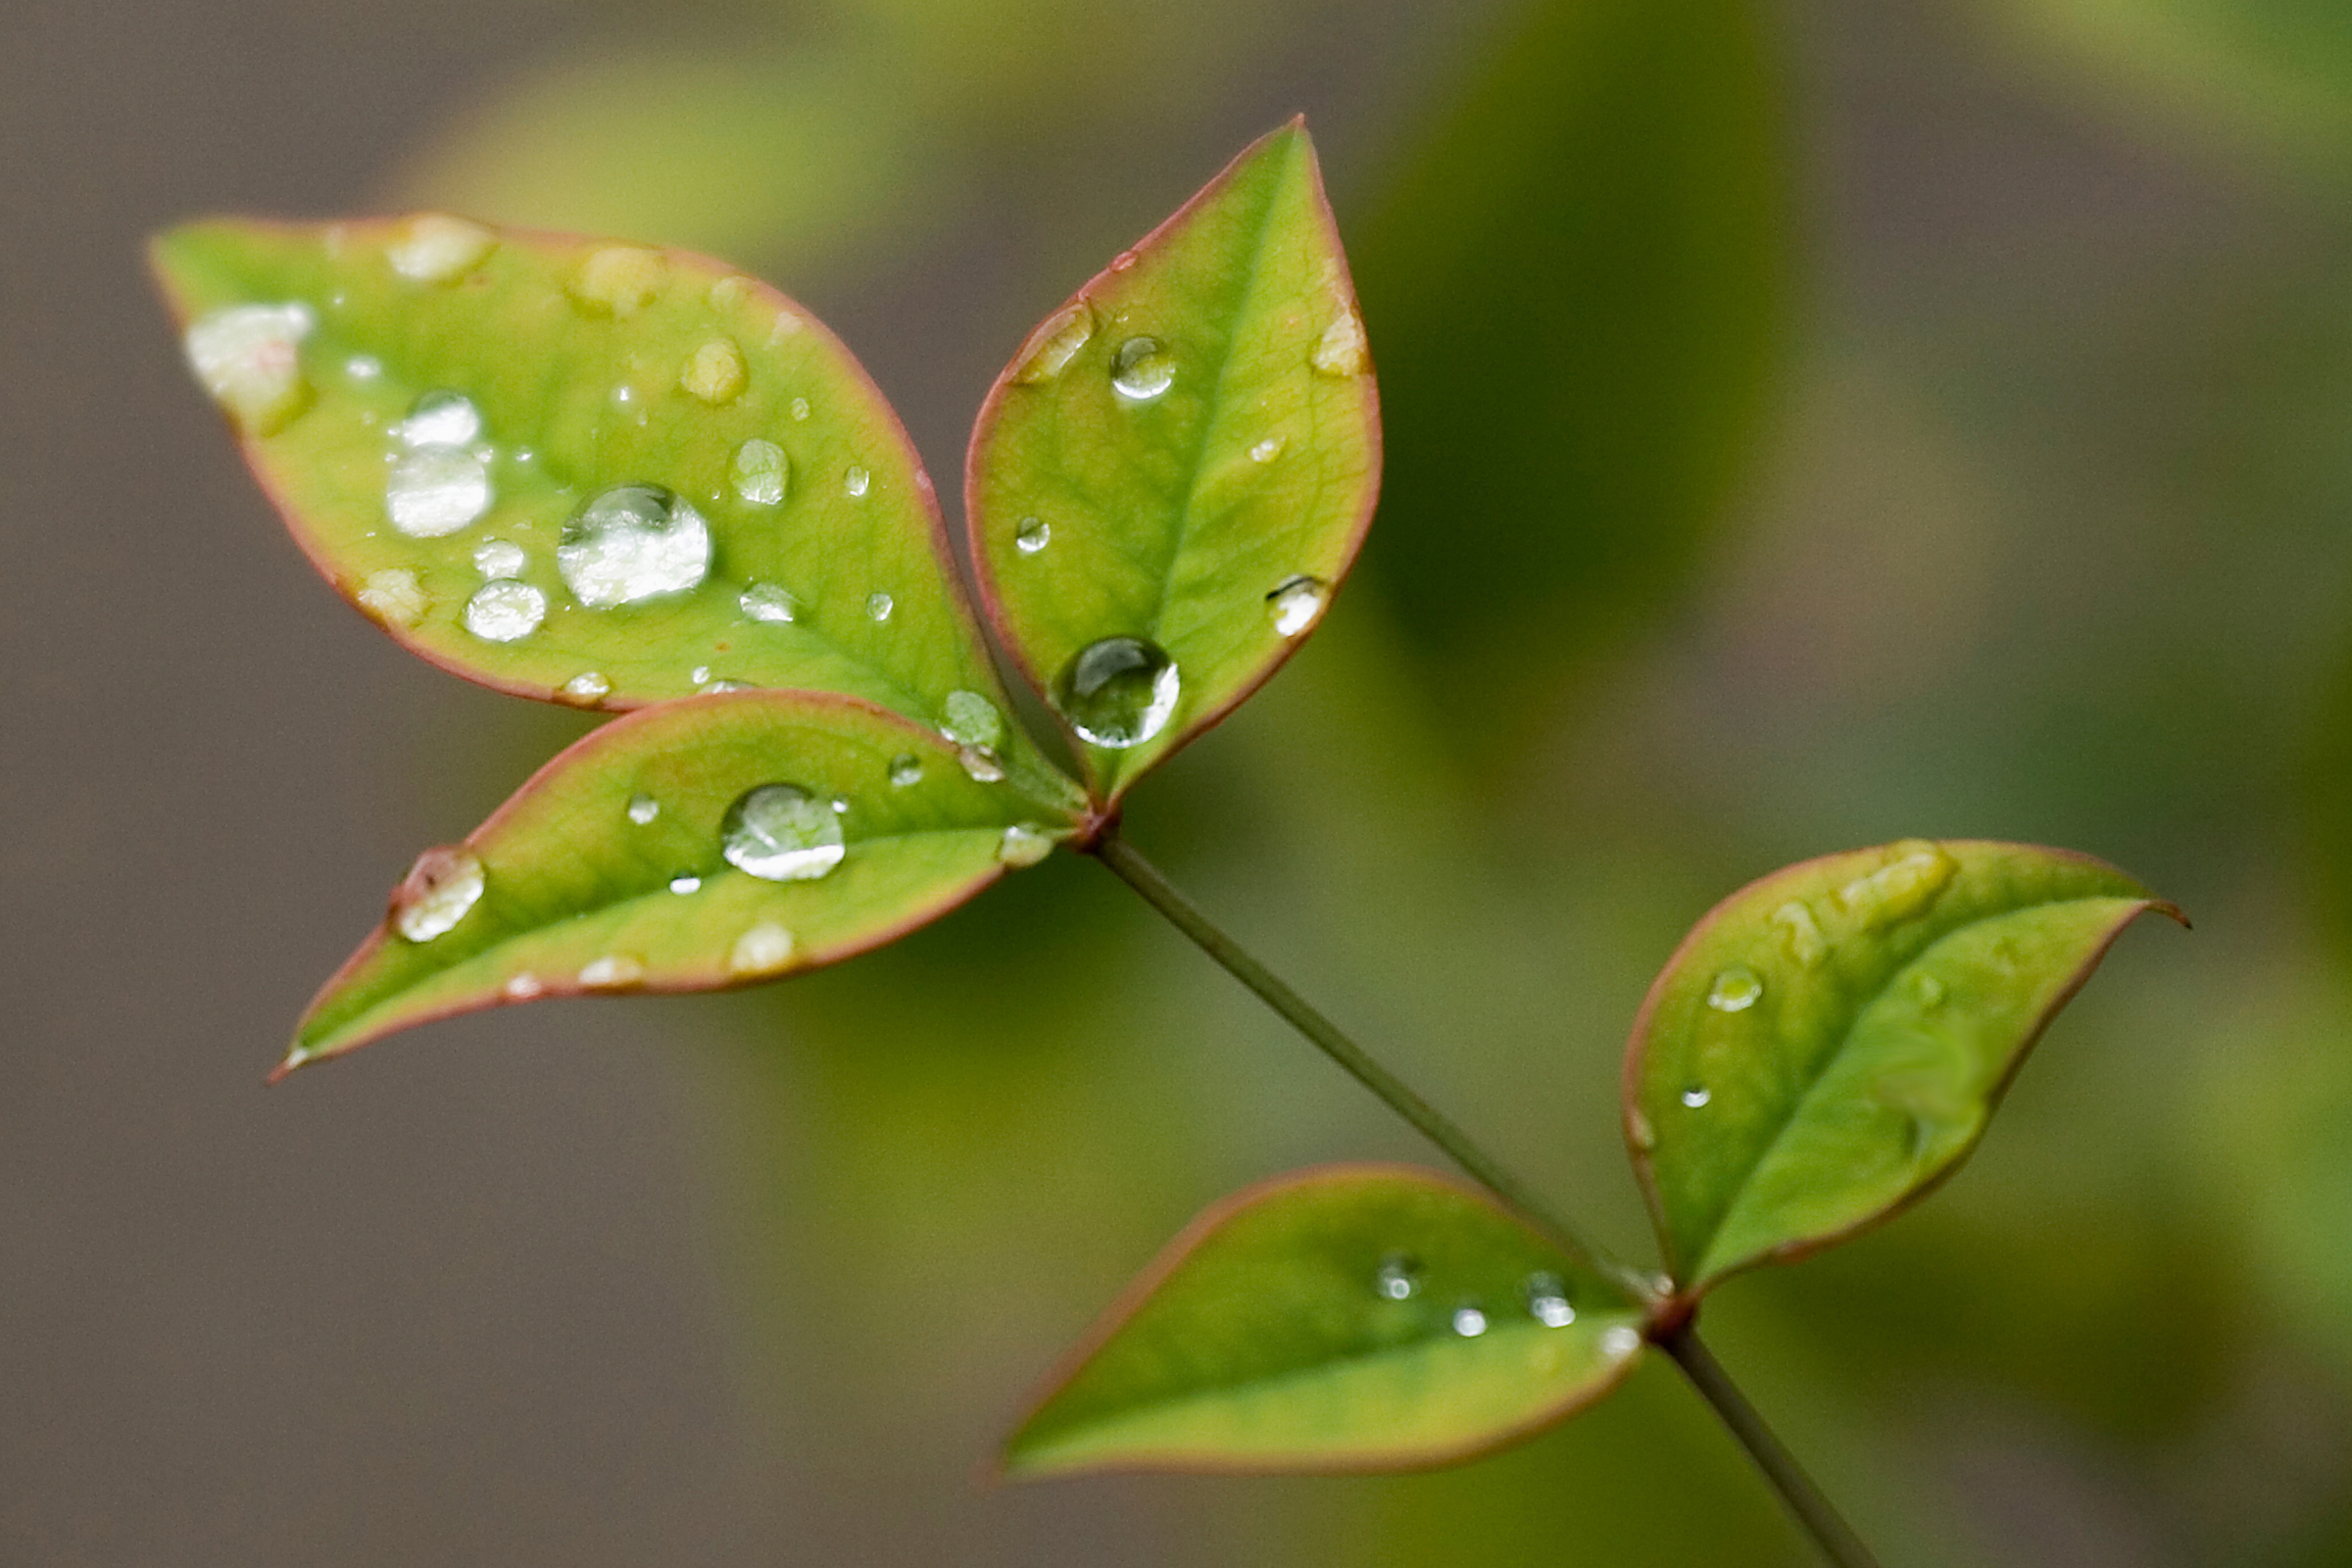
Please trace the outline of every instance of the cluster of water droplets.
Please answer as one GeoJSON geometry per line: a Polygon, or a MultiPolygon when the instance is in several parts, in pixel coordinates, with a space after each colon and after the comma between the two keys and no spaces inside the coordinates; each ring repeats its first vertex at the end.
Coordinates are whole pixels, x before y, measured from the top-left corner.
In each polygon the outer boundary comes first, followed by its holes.
{"type": "Polygon", "coordinates": [[[483,516],[495,499],[489,472],[490,449],[480,444],[484,426],[476,406],[461,393],[431,390],[418,398],[407,416],[393,429],[394,445],[385,489],[385,512],[396,529],[413,538],[439,538],[458,532],[483,516]]]}
{"type": "MultiPolygon", "coordinates": [[[[1578,1320],[1565,1281],[1556,1273],[1540,1271],[1529,1275],[1520,1289],[1525,1313],[1537,1323],[1547,1328],[1564,1328],[1578,1320]]],[[[1420,1261],[1409,1253],[1394,1252],[1381,1259],[1374,1273],[1372,1284],[1374,1295],[1385,1301],[1403,1302],[1422,1296],[1427,1285],[1420,1261]]],[[[1452,1333],[1461,1338],[1480,1338],[1493,1326],[1487,1303],[1475,1298],[1459,1300],[1450,1310],[1446,1322],[1452,1333]]]]}

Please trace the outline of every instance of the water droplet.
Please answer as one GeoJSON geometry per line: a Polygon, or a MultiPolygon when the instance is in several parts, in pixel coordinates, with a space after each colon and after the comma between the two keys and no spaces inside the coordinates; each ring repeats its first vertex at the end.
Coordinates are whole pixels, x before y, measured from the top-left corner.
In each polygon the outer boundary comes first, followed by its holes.
{"type": "Polygon", "coordinates": [[[477,268],[498,244],[494,231],[462,219],[438,214],[419,214],[403,221],[385,253],[395,272],[416,282],[438,283],[451,282],[477,268]]]}
{"type": "Polygon", "coordinates": [[[806,398],[796,397],[790,402],[790,413],[794,421],[805,421],[810,416],[810,405],[806,398]]]}
{"type": "Polygon", "coordinates": [[[981,747],[994,747],[1003,738],[1004,721],[1000,712],[988,699],[975,692],[957,689],[950,693],[943,703],[946,720],[941,732],[952,740],[963,744],[981,747]]]}
{"type": "Polygon", "coordinates": [[[185,356],[201,384],[251,435],[273,433],[308,406],[312,392],[300,367],[300,346],[315,328],[316,317],[308,306],[294,303],[228,307],[206,314],[188,328],[183,341],[185,356]]]}
{"type": "Polygon", "coordinates": [[[844,488],[846,495],[852,498],[862,498],[867,494],[870,484],[870,474],[863,466],[852,466],[845,471],[844,488]]]}
{"type": "Polygon", "coordinates": [[[845,815],[851,810],[851,803],[847,795],[836,795],[829,803],[830,808],[838,815],[845,815]]]}
{"type": "Polygon", "coordinates": [[[346,360],[345,370],[348,377],[356,381],[373,381],[381,376],[383,369],[382,362],[373,356],[358,355],[346,360]]]}
{"type": "Polygon", "coordinates": [[[1629,1142],[1636,1151],[1645,1154],[1655,1150],[1657,1141],[1654,1127],[1643,1113],[1637,1109],[1628,1109],[1626,1117],[1626,1128],[1629,1142]]]}
{"type": "Polygon", "coordinates": [[[877,591],[868,597],[865,606],[866,614],[877,623],[885,622],[891,617],[896,605],[891,595],[877,591]]]}
{"type": "Polygon", "coordinates": [[[639,247],[615,245],[601,247],[585,258],[567,286],[573,299],[587,309],[623,319],[650,304],[662,287],[667,264],[660,253],[639,247]]]}
{"type": "Polygon", "coordinates": [[[500,989],[508,1000],[515,1002],[526,1002],[537,998],[545,993],[545,984],[534,974],[524,971],[511,976],[500,989]]]}
{"type": "Polygon", "coordinates": [[[891,760],[888,770],[888,780],[894,787],[906,788],[920,782],[924,775],[924,770],[921,760],[913,754],[902,754],[891,760]]]}
{"type": "Polygon", "coordinates": [[[691,670],[689,676],[689,683],[699,686],[709,681],[711,677],[712,672],[710,665],[698,665],[691,670]]]}
{"type": "Polygon", "coordinates": [[[773,783],[750,789],[729,808],[721,824],[721,853],[730,863],[752,875],[771,882],[821,878],[837,866],[846,855],[843,828],[835,815],[806,790],[792,784],[773,783]]]}
{"type": "Polygon", "coordinates": [[[1835,895],[1838,907],[1870,926],[1882,926],[1923,913],[1950,881],[1958,864],[1934,842],[1908,839],[1888,848],[1894,858],[1875,871],[1848,883],[1835,895]]]}
{"type": "Polygon", "coordinates": [[[1751,970],[1743,966],[1734,965],[1715,975],[1705,1003],[1712,1009],[1727,1013],[1742,1011],[1753,1005],[1764,995],[1765,983],[1751,970]]]}
{"type": "Polygon", "coordinates": [[[772,974],[790,965],[795,950],[795,941],[789,931],[775,922],[761,922],[746,930],[734,945],[729,957],[729,969],[734,975],[745,976],[772,974]]]}
{"type": "Polygon", "coordinates": [[[1351,309],[1344,308],[1341,315],[1322,333],[1312,354],[1311,363],[1316,372],[1335,377],[1351,377],[1363,372],[1368,365],[1367,345],[1362,323],[1351,309]]]}
{"type": "Polygon", "coordinates": [[[607,955],[591,961],[578,972],[578,984],[591,989],[622,989],[641,983],[645,974],[645,967],[641,959],[625,955],[607,955]]]}
{"type": "Polygon", "coordinates": [[[1942,981],[1933,974],[1922,972],[1917,975],[1914,984],[1915,994],[1922,1008],[1929,1011],[1939,1008],[1946,1000],[1947,990],[1942,981]]]}
{"type": "Polygon", "coordinates": [[[718,694],[754,691],[760,689],[754,683],[731,677],[720,677],[701,682],[698,687],[699,692],[705,694],[718,694]]]}
{"type": "Polygon", "coordinates": [[[749,504],[771,507],[780,504],[785,495],[789,474],[789,460],[783,449],[771,441],[755,438],[745,442],[737,449],[732,462],[732,486],[740,498],[749,504]]]}
{"type": "Polygon", "coordinates": [[[455,391],[439,390],[420,395],[393,433],[404,444],[412,448],[466,446],[480,437],[484,425],[478,410],[468,397],[455,391]]]}
{"type": "Polygon", "coordinates": [[[667,885],[668,891],[674,895],[689,895],[699,891],[703,885],[701,877],[691,874],[682,874],[671,878],[667,885]]]}
{"type": "Polygon", "coordinates": [[[1051,526],[1041,519],[1033,516],[1022,518],[1015,535],[1016,550],[1025,555],[1034,555],[1046,548],[1051,538],[1051,526]]]}
{"type": "Polygon", "coordinates": [[[1004,827],[996,856],[1001,863],[1017,868],[1035,865],[1052,853],[1054,841],[1039,828],[1025,824],[1014,824],[1004,827]]]}
{"type": "Polygon", "coordinates": [[[472,561],[478,572],[486,579],[513,578],[519,577],[527,564],[526,553],[520,546],[501,539],[487,539],[472,552],[472,561]]]}
{"type": "Polygon", "coordinates": [[[414,626],[421,620],[429,608],[429,601],[416,572],[406,568],[386,568],[369,573],[354,598],[366,612],[383,623],[405,627],[414,626]]]}
{"type": "Polygon", "coordinates": [[[1251,447],[1249,454],[1252,461],[1261,465],[1270,463],[1280,456],[1286,445],[1285,439],[1277,437],[1271,437],[1261,440],[1251,447]]]}
{"type": "Polygon", "coordinates": [[[607,676],[595,671],[585,671],[570,678],[563,688],[566,700],[585,705],[594,705],[610,694],[612,685],[607,676]]]}
{"type": "Polygon", "coordinates": [[[545,595],[537,587],[512,579],[502,579],[483,584],[468,600],[462,614],[467,631],[484,640],[501,643],[514,642],[534,632],[545,618],[547,607],[545,595]]]}
{"type": "Polygon", "coordinates": [[[1092,308],[1082,299],[1064,308],[1041,326],[1031,339],[1034,347],[1013,378],[1020,383],[1036,384],[1057,377],[1090,339],[1096,326],[1092,308]]]}
{"type": "Polygon", "coordinates": [[[386,482],[385,506],[393,525],[409,537],[431,538],[453,534],[478,519],[490,507],[493,495],[486,463],[474,453],[457,448],[429,447],[412,452],[395,465],[386,482]]]}
{"type": "Polygon", "coordinates": [[[1565,1284],[1557,1274],[1538,1273],[1530,1276],[1525,1285],[1525,1295],[1530,1315],[1548,1328],[1567,1327],[1575,1321],[1576,1312],[1567,1296],[1565,1284]]]}
{"type": "Polygon", "coordinates": [[[1314,577],[1301,574],[1287,578],[1265,597],[1275,630],[1284,638],[1296,637],[1313,625],[1326,608],[1329,595],[1327,584],[1314,577]]]}
{"type": "Polygon", "coordinates": [[[711,540],[706,520],[688,502],[665,489],[654,485],[628,484],[609,489],[590,501],[564,525],[557,552],[559,571],[581,604],[600,610],[694,589],[704,581],[710,564],[711,540]]]}
{"type": "Polygon", "coordinates": [[[1688,1108],[1700,1108],[1708,1104],[1711,1099],[1711,1094],[1704,1086],[1693,1084],[1681,1091],[1680,1101],[1688,1108]]]}
{"type": "Polygon", "coordinates": [[[1450,1320],[1453,1333],[1462,1338],[1476,1338],[1485,1334],[1488,1327],[1488,1320],[1483,1310],[1474,1305],[1462,1305],[1454,1311],[1450,1320]]]}
{"type": "Polygon", "coordinates": [[[1007,774],[998,756],[993,750],[984,747],[964,746],[957,750],[957,760],[968,776],[978,783],[996,783],[1004,781],[1007,774]]]}
{"type": "Polygon", "coordinates": [[[481,859],[464,845],[431,848],[420,854],[393,895],[389,910],[392,926],[399,936],[412,943],[428,943],[454,928],[472,909],[484,891],[487,876],[481,859]]]}
{"type": "Polygon", "coordinates": [[[1638,1330],[1629,1325],[1614,1325],[1600,1336],[1599,1347],[1603,1353],[1613,1358],[1623,1358],[1639,1350],[1642,1344],[1642,1336],[1638,1330]]]}
{"type": "Polygon", "coordinates": [[[1771,923],[1782,930],[1790,957],[1802,968],[1811,969],[1817,966],[1827,953],[1828,946],[1809,907],[1802,901],[1790,901],[1778,907],[1770,917],[1771,923]]]}
{"type": "Polygon", "coordinates": [[[1392,1300],[1404,1300],[1413,1297],[1419,1289],[1421,1272],[1417,1259],[1405,1253],[1392,1253],[1382,1259],[1375,1273],[1374,1287],[1377,1295],[1392,1300]]]}
{"type": "Polygon", "coordinates": [[[744,613],[752,619],[766,622],[793,622],[799,606],[788,591],[774,584],[755,583],[746,588],[739,598],[739,605],[744,613]]]}
{"type": "Polygon", "coordinates": [[[1158,646],[1136,637],[1105,637],[1084,648],[1065,667],[1055,687],[1056,706],[1084,740],[1106,749],[1126,749],[1145,743],[1162,731],[1172,714],[1181,689],[1178,667],[1158,646]]]}
{"type": "Polygon", "coordinates": [[[1123,342],[1113,356],[1111,367],[1113,388],[1121,397],[1133,402],[1151,402],[1165,393],[1176,377],[1175,358],[1157,338],[1138,335],[1123,342]]]}
{"type": "Polygon", "coordinates": [[[1137,253],[1132,250],[1124,250],[1116,255],[1110,264],[1110,270],[1117,272],[1124,272],[1136,266],[1139,259],[1137,253]]]}
{"type": "Polygon", "coordinates": [[[687,361],[680,374],[680,384],[688,393],[714,407],[730,402],[743,391],[748,381],[748,370],[742,352],[733,341],[723,337],[713,337],[701,345],[687,361]]]}
{"type": "Polygon", "coordinates": [[[714,310],[731,310],[756,293],[756,285],[752,279],[740,274],[730,274],[713,281],[706,297],[714,310]]]}
{"type": "Polygon", "coordinates": [[[636,794],[627,803],[626,813],[630,821],[639,825],[649,825],[658,818],[661,809],[659,802],[650,795],[636,794]]]}

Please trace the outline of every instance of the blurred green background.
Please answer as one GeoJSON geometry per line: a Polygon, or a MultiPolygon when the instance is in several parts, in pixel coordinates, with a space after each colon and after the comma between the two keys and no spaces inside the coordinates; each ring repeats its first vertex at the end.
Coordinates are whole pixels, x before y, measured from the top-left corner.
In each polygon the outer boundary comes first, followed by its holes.
{"type": "Polygon", "coordinates": [[[2190,908],[2197,932],[2135,931],[2040,1048],[1972,1166],[1918,1212],[1808,1265],[1740,1279],[1708,1305],[1710,1340],[1890,1566],[2352,1563],[2352,12],[2329,0],[1497,0],[1442,8],[1395,0],[682,0],[661,10],[528,0],[15,4],[0,22],[0,466],[14,492],[0,592],[0,1548],[7,1562],[1342,1565],[1802,1564],[1807,1550],[1670,1367],[1509,1456],[1426,1478],[1266,1482],[1129,1479],[982,1494],[966,1476],[1059,1348],[1196,1208],[1248,1180],[1319,1159],[1429,1156],[1096,866],[1060,858],[879,956],[735,998],[556,1004],[447,1024],[261,1095],[285,1029],[418,844],[462,834],[579,722],[464,688],[400,657],[309,579],[213,424],[135,271],[138,234],[193,211],[438,208],[710,249],[778,281],[863,354],[948,488],[978,395],[1032,323],[1261,130],[1303,107],[1317,131],[1383,382],[1389,482],[1357,577],[1283,678],[1139,792],[1128,832],[1247,943],[1618,1246],[1652,1255],[1615,1129],[1616,1061],[1641,991],[1690,921],[1734,885],[1802,856],[1913,834],[2038,839],[2112,858],[2190,908]]]}

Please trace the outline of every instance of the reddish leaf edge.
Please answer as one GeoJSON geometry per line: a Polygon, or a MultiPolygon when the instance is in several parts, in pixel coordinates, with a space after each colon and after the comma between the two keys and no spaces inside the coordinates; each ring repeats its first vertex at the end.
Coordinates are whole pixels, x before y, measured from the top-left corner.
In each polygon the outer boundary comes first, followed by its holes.
{"type": "MultiPolygon", "coordinates": [[[[1242,166],[1279,138],[1296,134],[1302,139],[1316,215],[1339,260],[1338,285],[1360,321],[1361,307],[1303,112],[1252,141],[1169,216],[1042,318],[992,383],[976,416],[964,463],[963,507],[974,583],[990,630],[1008,663],[1031,687],[1065,737],[1069,752],[1081,770],[1089,798],[1104,815],[1115,815],[1118,803],[1134,784],[1222,722],[1294,657],[1328,617],[1328,610],[1297,637],[1287,640],[1260,671],[1213,710],[1189,718],[1181,738],[1107,796],[1101,791],[1093,752],[1051,700],[1051,673],[1037,670],[1012,631],[983,546],[980,521],[974,503],[981,450],[995,427],[1016,374],[1050,334],[1052,323],[1072,305],[1091,301],[1095,289],[1189,220],[1242,166]]],[[[1367,495],[1329,589],[1334,601],[1351,572],[1376,512],[1384,458],[1377,370],[1367,346],[1367,365],[1361,376],[1367,392],[1366,430],[1371,474],[1367,495]]]]}
{"type": "MultiPolygon", "coordinates": [[[[1608,1378],[1487,1439],[1464,1445],[1441,1445],[1407,1454],[1356,1461],[1262,1462],[1229,1463],[1194,1458],[1120,1460],[1032,1475],[1011,1468],[1005,1449],[1022,1429],[1117,1333],[1198,1249],[1237,1216],[1260,1202],[1301,1189],[1377,1178],[1402,1179],[1443,1188],[1477,1201],[1557,1251],[1557,1244],[1484,1190],[1430,1168],[1402,1162],[1362,1161],[1320,1164],[1267,1178],[1223,1197],[1197,1214],[1128,1284],[1080,1338],[1034,1386],[1003,1442],[974,1467],[970,1480],[977,1490],[1124,1474],[1262,1475],[1376,1475],[1434,1470],[1469,1463],[1532,1439],[1612,1394],[1644,1357],[1642,1349],[1626,1354],[1608,1378]]],[[[1642,1325],[1644,1350],[1658,1337],[1647,1324],[1642,1325]]]]}
{"type": "Polygon", "coordinates": [[[2189,931],[2193,924],[2178,904],[2159,898],[2114,863],[2086,853],[2014,841],[1953,839],[1930,841],[1946,847],[2026,850],[2113,873],[2146,894],[2118,918],[2034,1023],[1988,1097],[1985,1124],[1939,1171],[1883,1210],[1837,1231],[1789,1243],[1695,1281],[1673,1276],[1675,1264],[1651,1155],[1643,1152],[1635,1134],[1644,1040],[1668,980],[1734,905],[1831,860],[1881,847],[1872,845],[1811,858],[1758,876],[1719,901],[1691,927],[1653,979],[1631,1027],[1621,1079],[1621,1128],[1633,1167],[1673,1283],[1673,1292],[1656,1311],[1650,1332],[1653,1341],[1677,1332],[1693,1318],[1703,1297],[1726,1281],[1754,1269],[1799,1261],[1891,1221],[1931,1196],[1964,1167],[1981,1144],[2005,1095],[2059,1012],[2083,989],[2120,937],[2144,914],[2158,913],[2189,931]]]}
{"type": "MultiPolygon", "coordinates": [[[[316,993],[296,1023],[297,1045],[264,1079],[272,1087],[299,1070],[339,1058],[391,1036],[446,1019],[506,1006],[575,997],[613,1001],[641,995],[696,995],[742,989],[786,980],[872,952],[955,910],[1002,878],[1009,868],[1000,863],[874,936],[775,973],[710,982],[647,982],[619,989],[586,987],[571,979],[547,979],[541,990],[526,999],[498,994],[455,1003],[408,1017],[323,1050],[307,1051],[298,1044],[301,1027],[393,937],[382,920],[316,993]]],[[[904,728],[912,743],[926,746],[951,764],[956,761],[956,749],[934,731],[862,698],[831,692],[756,691],[698,695],[635,709],[572,743],[537,769],[461,843],[471,847],[499,826],[542,784],[580,760],[683,708],[787,702],[797,706],[835,707],[859,711],[904,728]]],[[[1078,821],[1064,817],[1062,825],[1075,830],[1078,821]]],[[[1048,805],[1023,797],[1051,815],[1048,805]]]]}
{"type": "MultiPolygon", "coordinates": [[[[927,523],[928,542],[976,662],[996,677],[996,668],[969,586],[962,577],[933,480],[896,408],[861,362],[822,319],[778,288],[721,259],[689,250],[562,231],[513,227],[483,222],[503,240],[551,245],[623,245],[655,252],[676,267],[712,269],[747,279],[761,302],[789,312],[838,353],[842,362],[887,416],[888,429],[908,460],[927,523]]],[[[261,439],[247,435],[216,406],[259,488],[310,564],[343,601],[372,626],[423,662],[466,681],[503,694],[578,710],[624,713],[679,699],[601,699],[583,703],[557,688],[490,676],[410,640],[399,627],[367,612],[356,601],[356,588],[345,583],[263,467],[261,439]]],[[[170,233],[205,222],[237,222],[251,227],[307,233],[337,224],[362,237],[386,232],[424,213],[325,221],[220,216],[193,219],[148,238],[146,265],[178,333],[183,336],[191,321],[191,309],[163,267],[162,245],[170,233]]]]}

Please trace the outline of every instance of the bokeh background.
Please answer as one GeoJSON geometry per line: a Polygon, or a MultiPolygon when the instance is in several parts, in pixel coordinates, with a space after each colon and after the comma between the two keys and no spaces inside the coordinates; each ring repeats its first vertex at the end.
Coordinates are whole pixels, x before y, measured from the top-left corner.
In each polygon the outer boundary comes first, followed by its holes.
{"type": "Polygon", "coordinates": [[[949,489],[972,408],[1027,326],[1264,128],[1309,112],[1360,283],[1389,417],[1389,490],[1355,582],[1282,679],[1141,792],[1129,831],[1248,942],[1615,1242],[1649,1254],[1613,1114],[1617,1053],[1647,976],[1714,898],[1787,859],[1909,834],[2041,839],[2116,858],[2192,909],[2198,931],[2137,930],[2043,1045],[1973,1165],[1922,1210],[1806,1266],[1740,1279],[1708,1306],[1711,1339],[1891,1566],[2352,1564],[2352,15],[2336,0],[7,0],[0,8],[0,1560],[10,1564],[1491,1565],[1805,1563],[1806,1549],[1670,1367],[1509,1456],[1430,1477],[1337,1481],[1119,1480],[983,1494],[966,1478],[1041,1369],[1190,1212],[1241,1182],[1319,1159],[1424,1152],[1093,864],[1058,858],[882,955],[748,996],[558,1004],[443,1024],[264,1092],[290,1022],[421,844],[458,837],[578,725],[411,662],[315,581],[241,470],[139,273],[146,231],[214,209],[313,216],[421,205],[710,249],[779,281],[862,354],[949,489]]]}

